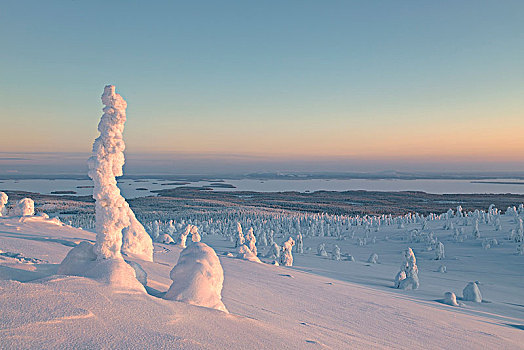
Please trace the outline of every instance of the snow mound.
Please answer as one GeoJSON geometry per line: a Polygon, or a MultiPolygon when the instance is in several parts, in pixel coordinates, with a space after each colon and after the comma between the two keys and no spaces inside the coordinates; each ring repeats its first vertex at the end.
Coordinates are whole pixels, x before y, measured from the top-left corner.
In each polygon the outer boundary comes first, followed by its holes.
{"type": "Polygon", "coordinates": [[[170,277],[173,282],[164,297],[164,299],[180,301],[195,305],[216,309],[227,313],[228,312],[221,299],[221,293],[224,279],[222,266],[218,257],[213,249],[205,244],[200,242],[195,242],[181,252],[177,263],[170,273],[170,277]]]}
{"type": "Polygon", "coordinates": [[[122,259],[97,259],[95,251],[95,247],[92,243],[85,241],[81,241],[77,246],[70,250],[64,259],[60,264],[58,270],[58,274],[85,277],[94,279],[102,283],[110,285],[116,289],[133,290],[146,293],[143,285],[138,281],[135,269],[128,264],[122,259]]]}
{"type": "Polygon", "coordinates": [[[240,245],[237,251],[237,258],[254,262],[261,263],[260,259],[245,245],[240,245]]]}

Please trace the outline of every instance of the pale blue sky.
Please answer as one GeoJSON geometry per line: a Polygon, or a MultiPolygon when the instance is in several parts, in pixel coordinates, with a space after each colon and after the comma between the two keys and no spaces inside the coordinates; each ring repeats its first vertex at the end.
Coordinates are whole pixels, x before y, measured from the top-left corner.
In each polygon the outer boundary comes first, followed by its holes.
{"type": "Polygon", "coordinates": [[[524,51],[524,1],[297,1],[7,1],[0,1],[0,119],[3,131],[0,140],[0,152],[89,152],[101,112],[100,96],[105,84],[114,84],[129,104],[125,137],[129,153],[233,154],[288,158],[343,157],[347,159],[429,161],[494,161],[498,156],[517,163],[524,160],[524,51]]]}

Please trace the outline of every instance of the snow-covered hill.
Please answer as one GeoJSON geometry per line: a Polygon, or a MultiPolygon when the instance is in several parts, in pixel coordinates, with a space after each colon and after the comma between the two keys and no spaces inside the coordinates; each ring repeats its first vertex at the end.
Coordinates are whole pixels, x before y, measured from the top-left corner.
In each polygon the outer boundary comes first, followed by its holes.
{"type": "MultiPolygon", "coordinates": [[[[498,316],[488,309],[468,307],[459,308],[448,306],[424,297],[429,292],[402,292],[384,287],[392,284],[393,274],[390,279],[383,277],[398,271],[387,263],[376,265],[333,261],[305,255],[295,257],[296,267],[281,267],[250,262],[220,255],[224,272],[223,301],[230,313],[223,312],[160,298],[170,286],[169,272],[176,263],[181,249],[175,245],[155,244],[154,262],[136,260],[148,274],[147,293],[117,289],[88,278],[57,275],[58,265],[72,248],[83,240],[95,241],[95,233],[66,226],[55,220],[38,217],[0,217],[0,348],[135,348],[224,349],[315,349],[322,348],[345,349],[409,348],[454,349],[524,349],[524,320],[518,312],[498,316]],[[366,270],[371,281],[383,280],[383,284],[353,283],[346,280],[366,280],[366,270]]],[[[203,241],[215,247],[218,253],[227,251],[227,242],[212,236],[204,236],[203,241]]],[[[426,279],[425,283],[434,286],[446,278],[442,275],[426,279]]],[[[516,308],[522,308],[522,300],[516,308]]]]}

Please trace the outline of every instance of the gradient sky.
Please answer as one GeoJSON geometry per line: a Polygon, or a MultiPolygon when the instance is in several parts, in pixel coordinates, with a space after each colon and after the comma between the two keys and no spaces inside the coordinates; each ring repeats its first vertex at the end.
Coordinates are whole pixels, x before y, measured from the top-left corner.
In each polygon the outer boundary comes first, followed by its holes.
{"type": "Polygon", "coordinates": [[[155,154],[161,159],[231,159],[257,160],[278,159],[282,165],[274,170],[286,170],[287,159],[310,165],[320,159],[332,159],[327,170],[359,170],[357,165],[370,161],[389,169],[434,164],[435,169],[452,170],[470,164],[506,164],[507,170],[524,169],[524,1],[429,1],[244,1],[37,1],[0,1],[0,152],[90,152],[101,110],[100,96],[105,84],[114,84],[129,104],[125,136],[128,154],[155,154]]]}

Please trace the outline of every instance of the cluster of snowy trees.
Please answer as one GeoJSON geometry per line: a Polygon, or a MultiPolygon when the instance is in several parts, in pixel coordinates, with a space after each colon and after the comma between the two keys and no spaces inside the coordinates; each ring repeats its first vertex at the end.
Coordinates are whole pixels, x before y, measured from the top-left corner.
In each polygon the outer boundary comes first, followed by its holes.
{"type": "Polygon", "coordinates": [[[23,216],[31,216],[35,214],[35,206],[34,201],[30,198],[23,198],[17,202],[15,206],[9,211],[7,207],[8,201],[8,197],[6,193],[0,191],[0,216],[12,215],[23,216]]]}

